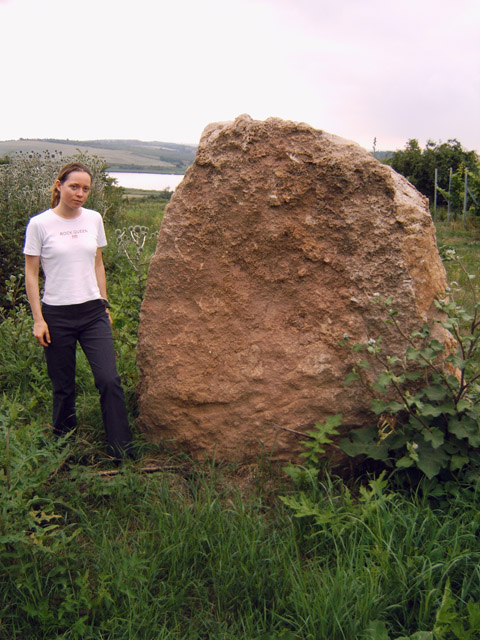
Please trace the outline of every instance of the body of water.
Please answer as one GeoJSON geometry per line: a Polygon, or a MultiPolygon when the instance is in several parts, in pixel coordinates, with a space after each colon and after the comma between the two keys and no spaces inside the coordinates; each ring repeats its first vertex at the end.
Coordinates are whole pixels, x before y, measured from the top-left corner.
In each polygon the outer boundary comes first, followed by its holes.
{"type": "Polygon", "coordinates": [[[151,190],[168,190],[173,191],[183,179],[184,175],[164,174],[136,173],[124,172],[109,172],[109,176],[110,176],[116,179],[119,186],[129,188],[151,190]]]}

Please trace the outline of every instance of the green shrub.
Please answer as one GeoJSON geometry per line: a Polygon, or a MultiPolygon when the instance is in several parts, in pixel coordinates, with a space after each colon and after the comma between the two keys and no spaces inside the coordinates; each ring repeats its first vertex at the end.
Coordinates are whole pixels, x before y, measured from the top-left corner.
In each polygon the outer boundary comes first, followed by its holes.
{"type": "MultiPolygon", "coordinates": [[[[441,326],[454,336],[457,346],[455,351],[446,354],[445,346],[432,336],[432,329],[427,324],[407,337],[397,322],[396,314],[391,297],[383,302],[387,314],[386,321],[399,331],[408,345],[403,357],[391,356],[386,353],[380,337],[353,346],[354,351],[365,353],[366,359],[360,361],[347,378],[346,383],[360,382],[372,396],[371,410],[378,418],[369,428],[351,432],[339,445],[350,456],[362,454],[400,469],[417,468],[430,478],[446,471],[455,472],[461,469],[477,469],[480,465],[480,411],[478,407],[480,367],[479,349],[480,343],[480,303],[474,300],[472,314],[457,304],[450,291],[434,302],[442,313],[441,326]],[[366,376],[372,372],[376,375],[373,384],[366,376]]],[[[458,261],[453,249],[446,257],[458,261]]],[[[347,337],[343,344],[350,343],[347,337]]],[[[378,297],[375,302],[381,304],[378,297]]]]}
{"type": "Polygon", "coordinates": [[[22,406],[27,406],[33,415],[38,406],[49,402],[48,381],[43,355],[43,350],[32,337],[33,322],[26,298],[22,291],[23,280],[17,276],[13,275],[4,283],[5,295],[5,306],[0,306],[0,352],[2,356],[2,364],[0,368],[0,387],[4,393],[15,395],[22,406]]]}

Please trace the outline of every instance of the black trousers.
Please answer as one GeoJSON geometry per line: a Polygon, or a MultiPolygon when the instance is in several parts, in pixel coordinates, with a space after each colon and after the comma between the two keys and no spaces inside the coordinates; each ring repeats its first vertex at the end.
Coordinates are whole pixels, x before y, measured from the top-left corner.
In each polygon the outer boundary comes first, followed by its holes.
{"type": "Polygon", "coordinates": [[[51,343],[45,350],[48,373],[53,387],[53,426],[55,435],[60,436],[76,428],[75,391],[76,346],[78,341],[87,358],[93,373],[95,384],[99,392],[104,426],[111,451],[116,458],[128,453],[131,436],[123,391],[117,370],[110,322],[102,300],[93,300],[82,304],[55,306],[43,304],[42,309],[44,318],[49,328],[51,343]]]}

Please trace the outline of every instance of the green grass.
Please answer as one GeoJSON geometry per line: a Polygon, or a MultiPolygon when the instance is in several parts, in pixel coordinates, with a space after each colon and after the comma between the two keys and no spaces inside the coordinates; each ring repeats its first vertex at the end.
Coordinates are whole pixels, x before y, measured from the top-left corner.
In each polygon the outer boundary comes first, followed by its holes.
{"type": "Polygon", "coordinates": [[[151,192],[147,195],[140,190],[130,190],[127,194],[127,200],[122,217],[123,224],[138,224],[150,227],[157,231],[160,226],[166,204],[168,204],[171,194],[165,191],[155,192],[155,195],[151,192]]]}
{"type": "Polygon", "coordinates": [[[458,262],[446,260],[444,262],[447,273],[447,277],[454,299],[468,310],[472,311],[475,303],[478,299],[478,289],[480,285],[480,230],[475,220],[469,219],[464,227],[461,218],[450,222],[440,221],[436,223],[437,237],[437,242],[441,255],[445,257],[447,249],[454,249],[460,259],[461,267],[458,262]]]}
{"type": "MultiPolygon", "coordinates": [[[[392,639],[432,630],[448,584],[459,616],[465,616],[468,601],[480,602],[480,525],[478,481],[444,484],[424,481],[406,491],[394,483],[344,481],[324,473],[319,480],[301,487],[292,486],[279,468],[261,460],[258,467],[231,467],[219,461],[201,464],[146,443],[135,429],[136,329],[145,271],[154,241],[137,260],[138,272],[116,251],[112,240],[105,256],[116,325],[116,347],[135,435],[138,461],[126,464],[116,475],[100,475],[113,467],[106,450],[95,389],[85,361],[80,356],[78,378],[80,430],[76,441],[59,446],[50,435],[50,392],[40,350],[31,338],[30,314],[20,306],[0,324],[0,346],[5,364],[0,371],[0,496],[0,638],[7,640],[65,639],[254,640],[341,640],[392,639]],[[279,497],[311,507],[310,515],[299,517],[279,497]],[[164,465],[165,471],[142,473],[138,469],[149,461],[164,465]],[[368,630],[380,626],[385,630],[381,637],[368,630]]],[[[120,225],[147,224],[156,232],[165,204],[147,200],[130,203],[120,225]]],[[[477,243],[475,230],[468,234],[438,225],[439,241],[469,254],[472,268],[479,269],[472,243],[477,243]]]]}
{"type": "Polygon", "coordinates": [[[393,636],[431,629],[448,579],[461,607],[470,599],[480,601],[480,521],[477,487],[444,489],[426,484],[413,495],[385,491],[367,500],[349,493],[342,482],[325,478],[322,483],[307,490],[325,517],[294,519],[277,497],[290,490],[275,471],[252,478],[235,469],[176,460],[178,470],[148,475],[139,474],[131,464],[113,478],[97,475],[98,468],[66,460],[68,449],[60,453],[36,425],[29,425],[30,446],[26,446],[27,432],[20,429],[11,440],[11,484],[2,509],[7,530],[3,534],[4,549],[0,553],[3,570],[0,603],[2,638],[197,638],[248,639],[290,631],[294,638],[335,640],[360,638],[372,620],[384,620],[393,636]],[[17,438],[22,441],[28,462],[18,463],[17,438]]]}

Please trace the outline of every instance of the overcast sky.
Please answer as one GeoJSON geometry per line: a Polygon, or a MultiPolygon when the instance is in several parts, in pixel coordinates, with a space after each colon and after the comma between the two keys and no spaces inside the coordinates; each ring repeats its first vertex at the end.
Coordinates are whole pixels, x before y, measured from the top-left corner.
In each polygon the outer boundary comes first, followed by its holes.
{"type": "Polygon", "coordinates": [[[197,144],[204,127],[211,122],[231,120],[244,112],[259,120],[272,116],[303,122],[357,142],[371,151],[375,137],[377,150],[402,149],[409,138],[417,138],[422,146],[427,140],[444,141],[456,137],[466,148],[480,150],[480,0],[0,0],[0,35],[1,49],[0,140],[23,138],[99,139],[128,138],[197,144]]]}

